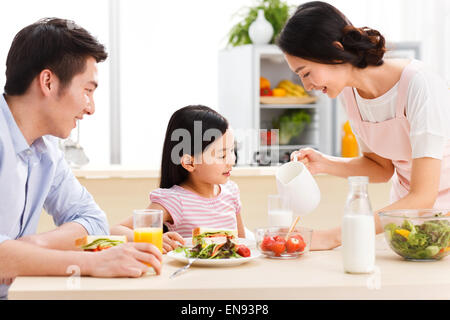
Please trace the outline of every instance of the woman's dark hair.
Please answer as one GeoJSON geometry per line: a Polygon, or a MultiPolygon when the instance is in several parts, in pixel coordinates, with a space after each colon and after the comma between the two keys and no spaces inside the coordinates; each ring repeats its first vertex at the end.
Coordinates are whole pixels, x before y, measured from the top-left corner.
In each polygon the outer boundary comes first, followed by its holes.
{"type": "Polygon", "coordinates": [[[21,95],[26,92],[34,78],[43,70],[47,68],[56,74],[61,84],[62,89],[69,85],[74,76],[84,71],[86,66],[86,59],[91,56],[98,62],[102,62],[108,57],[104,46],[97,41],[89,32],[75,24],[73,21],[55,18],[44,18],[24,28],[15,36],[8,54],[6,64],[6,82],[4,90],[7,95],[21,95]]]}
{"type": "Polygon", "coordinates": [[[169,188],[175,185],[178,185],[185,181],[189,174],[187,170],[183,168],[181,164],[173,160],[173,150],[180,142],[177,138],[181,137],[174,135],[177,131],[189,135],[188,150],[180,150],[176,157],[181,158],[183,155],[188,153],[193,156],[203,152],[216,138],[213,134],[210,140],[205,138],[205,132],[212,129],[219,130],[223,136],[229,126],[228,121],[219,113],[208,107],[200,105],[191,105],[180,109],[175,112],[170,119],[168,125],[166,132],[163,148],[161,166],[161,173],[160,188],[169,188]],[[199,141],[194,141],[201,139],[201,151],[199,141]]]}
{"type": "Polygon", "coordinates": [[[293,16],[288,20],[277,39],[277,44],[284,53],[312,61],[325,64],[336,64],[349,63],[358,68],[364,68],[370,65],[378,66],[383,64],[383,56],[386,50],[384,37],[377,31],[367,27],[359,28],[354,27],[346,17],[337,9],[330,4],[318,1],[314,1],[305,3],[299,6],[293,16]],[[336,45],[336,42],[342,43],[343,49],[336,45]]]}

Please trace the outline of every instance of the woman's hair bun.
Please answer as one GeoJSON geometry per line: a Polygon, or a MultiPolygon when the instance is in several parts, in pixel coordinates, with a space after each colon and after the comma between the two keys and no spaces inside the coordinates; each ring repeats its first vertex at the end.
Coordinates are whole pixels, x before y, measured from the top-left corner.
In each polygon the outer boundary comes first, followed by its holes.
{"type": "Polygon", "coordinates": [[[354,61],[350,61],[353,65],[360,68],[364,68],[370,65],[377,66],[383,64],[383,56],[386,51],[385,44],[385,38],[376,30],[367,27],[357,28],[352,25],[348,25],[343,28],[342,33],[343,35],[341,41],[345,51],[352,53],[354,56],[354,61]]]}
{"type": "Polygon", "coordinates": [[[355,28],[345,15],[336,8],[328,3],[320,1],[312,1],[301,4],[286,23],[277,39],[277,44],[283,52],[290,55],[319,63],[330,64],[341,64],[348,63],[355,67],[362,68],[369,66],[379,66],[383,64],[383,57],[386,50],[384,37],[377,31],[367,27],[361,28],[355,28]]]}

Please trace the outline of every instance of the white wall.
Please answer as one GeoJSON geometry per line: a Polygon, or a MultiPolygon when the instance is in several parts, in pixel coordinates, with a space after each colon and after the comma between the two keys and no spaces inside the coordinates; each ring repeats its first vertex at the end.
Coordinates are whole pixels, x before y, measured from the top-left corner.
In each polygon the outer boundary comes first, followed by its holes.
{"type": "MultiPolygon", "coordinates": [[[[255,4],[254,0],[232,0],[222,1],[200,0],[129,0],[121,2],[121,133],[122,164],[159,168],[162,144],[168,119],[175,110],[189,104],[204,104],[216,109],[217,103],[217,52],[225,46],[227,33],[238,17],[232,15],[241,7],[255,4]]],[[[337,7],[358,27],[368,26],[378,30],[390,41],[423,41],[423,60],[450,81],[450,0],[336,0],[328,1],[337,7]]],[[[100,41],[108,46],[109,37],[108,22],[108,0],[89,1],[85,0],[70,1],[44,0],[37,2],[29,0],[17,0],[3,3],[0,12],[0,87],[4,85],[4,62],[13,37],[20,29],[42,17],[55,16],[72,19],[98,37],[100,41]]],[[[109,66],[107,62],[99,65],[100,86],[96,94],[96,113],[81,122],[81,143],[93,165],[109,164],[109,93],[108,88],[109,66]]],[[[297,1],[287,1],[292,4],[302,3],[297,1]]]]}
{"type": "MultiPolygon", "coordinates": [[[[381,32],[388,42],[421,42],[421,60],[428,64],[431,68],[447,81],[450,89],[450,1],[445,0],[334,0],[325,1],[335,6],[344,13],[355,26],[359,27],[368,26],[381,32]]],[[[336,150],[340,150],[341,128],[347,117],[342,107],[338,104],[338,123],[336,135],[336,150]]]]}
{"type": "MultiPolygon", "coordinates": [[[[131,5],[123,5],[122,16],[122,94],[122,160],[123,164],[159,166],[161,151],[167,122],[175,110],[189,104],[204,104],[216,109],[217,103],[217,52],[226,45],[226,34],[235,20],[231,20],[232,15],[244,5],[252,5],[254,1],[237,0],[231,1],[211,1],[207,0],[187,1],[179,0],[150,2],[143,0],[133,0],[131,5]],[[148,56],[143,56],[135,51],[144,53],[148,56]]],[[[388,41],[423,41],[422,58],[438,72],[450,80],[450,62],[444,58],[445,54],[450,55],[449,47],[450,32],[448,23],[446,40],[443,32],[438,33],[436,28],[443,23],[445,15],[449,21],[449,1],[401,0],[337,0],[327,1],[340,9],[352,22],[355,26],[369,26],[380,31],[388,41]]],[[[341,110],[339,114],[340,123],[346,120],[341,110]]],[[[298,4],[297,0],[288,2],[292,4],[298,4]]]]}
{"type": "Polygon", "coordinates": [[[168,120],[174,111],[189,104],[203,104],[217,110],[217,87],[218,51],[226,45],[227,34],[232,25],[231,17],[238,9],[249,2],[241,0],[223,1],[200,0],[192,1],[179,0],[169,1],[160,1],[132,0],[122,4],[121,16],[122,38],[121,47],[122,97],[121,101],[122,123],[122,163],[129,165],[143,165],[159,167],[162,145],[168,120]]]}

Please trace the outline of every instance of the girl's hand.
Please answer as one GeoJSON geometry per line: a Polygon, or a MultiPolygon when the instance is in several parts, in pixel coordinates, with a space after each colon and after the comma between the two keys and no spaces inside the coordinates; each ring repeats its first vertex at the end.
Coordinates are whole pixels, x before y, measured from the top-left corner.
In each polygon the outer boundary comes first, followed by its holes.
{"type": "Polygon", "coordinates": [[[164,254],[169,252],[175,249],[179,246],[178,242],[184,245],[185,243],[184,239],[176,232],[167,232],[163,234],[163,252],[164,254]]]}
{"type": "Polygon", "coordinates": [[[326,167],[327,160],[323,154],[318,151],[311,148],[306,148],[295,151],[291,154],[291,161],[294,161],[297,156],[297,161],[304,163],[306,167],[310,172],[313,175],[320,173],[326,173],[325,167],[326,167]]]}

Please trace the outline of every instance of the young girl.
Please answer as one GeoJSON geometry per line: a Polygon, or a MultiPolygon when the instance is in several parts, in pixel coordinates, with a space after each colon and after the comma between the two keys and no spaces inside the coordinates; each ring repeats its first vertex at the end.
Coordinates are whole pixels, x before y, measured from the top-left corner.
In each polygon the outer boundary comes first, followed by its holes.
{"type": "MultiPolygon", "coordinates": [[[[170,232],[165,233],[164,238],[163,251],[167,252],[177,247],[177,242],[185,243],[182,237],[191,237],[193,229],[199,226],[213,228],[238,229],[238,237],[245,237],[245,230],[241,215],[241,205],[238,186],[229,179],[235,161],[233,133],[226,119],[215,111],[205,106],[186,106],[175,112],[170,119],[167,129],[162,154],[160,187],[150,193],[150,202],[149,209],[159,209],[163,211],[165,224],[170,232]]],[[[133,222],[131,216],[124,221],[111,229],[111,234],[125,234],[131,242],[133,238],[133,222]]]]}

